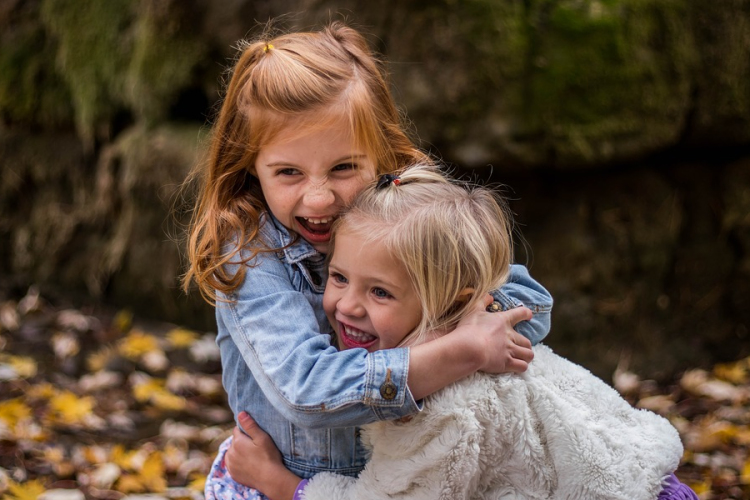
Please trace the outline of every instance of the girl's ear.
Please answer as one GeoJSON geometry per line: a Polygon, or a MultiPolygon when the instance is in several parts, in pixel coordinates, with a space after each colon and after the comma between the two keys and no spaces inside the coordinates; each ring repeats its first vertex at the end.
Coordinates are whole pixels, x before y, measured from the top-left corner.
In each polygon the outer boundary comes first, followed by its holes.
{"type": "Polygon", "coordinates": [[[466,303],[470,301],[472,297],[475,292],[474,288],[467,287],[462,290],[458,293],[456,300],[457,305],[466,303]]]}

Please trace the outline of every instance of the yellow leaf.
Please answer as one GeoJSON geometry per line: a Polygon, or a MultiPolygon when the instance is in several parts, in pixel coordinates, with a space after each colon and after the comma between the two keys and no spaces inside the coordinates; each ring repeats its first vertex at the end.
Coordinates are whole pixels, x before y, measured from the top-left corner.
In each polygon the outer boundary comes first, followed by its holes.
{"type": "Polygon", "coordinates": [[[154,492],[160,492],[165,490],[168,485],[164,476],[165,472],[163,461],[162,453],[156,450],[147,457],[140,472],[139,477],[147,490],[154,492]]]}
{"type": "Polygon", "coordinates": [[[176,328],[167,333],[166,337],[171,346],[177,349],[190,347],[199,337],[198,333],[193,331],[181,328],[176,328]]]}
{"type": "Polygon", "coordinates": [[[69,391],[65,391],[53,397],[50,401],[50,407],[54,419],[65,424],[75,424],[80,422],[88,415],[92,412],[94,404],[93,398],[89,396],[80,398],[69,391]]]}
{"type": "Polygon", "coordinates": [[[120,477],[117,481],[115,487],[116,490],[123,493],[133,493],[144,492],[145,488],[138,476],[131,474],[127,474],[120,477]]]}
{"type": "Polygon", "coordinates": [[[90,372],[97,372],[102,370],[118,355],[112,346],[106,346],[91,354],[87,358],[87,365],[90,372]]]}
{"type": "Polygon", "coordinates": [[[687,485],[696,493],[696,494],[700,496],[710,492],[712,487],[712,482],[710,477],[706,477],[703,481],[699,482],[692,482],[687,485]]]}
{"type": "Polygon", "coordinates": [[[143,403],[150,400],[154,392],[163,390],[165,383],[163,379],[158,379],[147,377],[142,377],[139,381],[134,383],[132,390],[134,396],[137,401],[143,403]]]}
{"type": "Polygon", "coordinates": [[[114,329],[122,333],[128,332],[132,326],[133,318],[133,313],[128,310],[121,310],[114,316],[112,324],[114,329]]]}
{"type": "Polygon", "coordinates": [[[749,459],[747,460],[746,460],[741,471],[739,480],[743,484],[750,484],[750,459],[749,459]]]}
{"type": "Polygon", "coordinates": [[[151,394],[151,401],[157,408],[168,411],[180,411],[185,409],[186,405],[186,400],[182,397],[171,393],[165,390],[162,390],[151,394]]]}
{"type": "Polygon", "coordinates": [[[37,366],[36,362],[33,358],[24,356],[16,356],[4,353],[0,353],[0,366],[4,365],[12,373],[11,378],[20,378],[25,379],[34,377],[37,372],[37,366]]]}
{"type": "Polygon", "coordinates": [[[37,500],[37,498],[47,490],[40,480],[33,480],[22,484],[11,482],[9,485],[8,497],[5,497],[9,500],[37,500]]]}
{"type": "Polygon", "coordinates": [[[142,403],[149,402],[161,410],[174,411],[180,411],[184,409],[186,405],[185,399],[168,391],[165,387],[165,380],[142,376],[133,386],[133,394],[137,401],[142,403]]]}
{"type": "Polygon", "coordinates": [[[109,458],[110,461],[118,466],[122,469],[132,469],[130,457],[131,458],[133,452],[128,452],[123,445],[117,443],[112,449],[112,453],[110,453],[109,458]]]}
{"type": "Polygon", "coordinates": [[[20,398],[16,398],[1,402],[0,403],[0,418],[10,429],[14,429],[19,421],[30,418],[32,414],[31,410],[20,398]]]}
{"type": "Polygon", "coordinates": [[[187,486],[189,488],[201,492],[205,491],[206,475],[200,475],[191,481],[187,486]]]}
{"type": "Polygon", "coordinates": [[[746,360],[743,360],[738,362],[732,363],[718,364],[714,367],[713,372],[716,377],[737,385],[748,383],[748,366],[746,360]]]}
{"type": "Polygon", "coordinates": [[[133,361],[137,361],[139,359],[145,354],[154,351],[161,351],[158,340],[155,336],[147,334],[141,331],[133,331],[119,343],[119,351],[123,356],[133,361]]]}
{"type": "Polygon", "coordinates": [[[25,394],[28,399],[33,400],[48,400],[52,398],[57,392],[53,385],[47,382],[42,383],[38,384],[32,386],[27,390],[25,394]]]}

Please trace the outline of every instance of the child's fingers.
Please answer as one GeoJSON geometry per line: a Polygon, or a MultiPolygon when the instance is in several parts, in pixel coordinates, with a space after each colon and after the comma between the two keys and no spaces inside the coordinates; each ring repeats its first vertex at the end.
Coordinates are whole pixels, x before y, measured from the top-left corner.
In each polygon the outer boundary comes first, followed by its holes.
{"type": "Polygon", "coordinates": [[[526,307],[521,306],[509,310],[505,313],[512,326],[522,321],[527,321],[531,319],[533,315],[532,311],[526,307]]]}
{"type": "Polygon", "coordinates": [[[238,416],[239,423],[242,428],[247,435],[254,440],[261,439],[268,435],[262,430],[254,420],[248,413],[243,411],[238,416]]]}
{"type": "MultiPolygon", "coordinates": [[[[531,350],[532,345],[529,339],[518,333],[514,332],[511,339],[516,346],[526,349],[531,350]]],[[[533,358],[533,352],[532,355],[533,358]]]]}
{"type": "Polygon", "coordinates": [[[529,364],[528,362],[521,359],[513,358],[506,364],[506,373],[521,373],[525,372],[528,368],[529,364]]]}

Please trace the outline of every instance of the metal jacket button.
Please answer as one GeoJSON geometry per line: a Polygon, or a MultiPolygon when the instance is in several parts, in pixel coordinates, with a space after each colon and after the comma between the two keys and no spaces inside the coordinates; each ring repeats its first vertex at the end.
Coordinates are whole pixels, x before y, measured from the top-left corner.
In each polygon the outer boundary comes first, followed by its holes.
{"type": "Polygon", "coordinates": [[[397,387],[391,380],[391,369],[387,369],[386,378],[385,382],[381,385],[379,390],[382,397],[387,400],[391,400],[395,398],[398,391],[397,387]]]}
{"type": "Polygon", "coordinates": [[[487,306],[486,310],[489,312],[497,312],[501,310],[501,305],[499,302],[495,301],[493,303],[488,306],[487,306]]]}

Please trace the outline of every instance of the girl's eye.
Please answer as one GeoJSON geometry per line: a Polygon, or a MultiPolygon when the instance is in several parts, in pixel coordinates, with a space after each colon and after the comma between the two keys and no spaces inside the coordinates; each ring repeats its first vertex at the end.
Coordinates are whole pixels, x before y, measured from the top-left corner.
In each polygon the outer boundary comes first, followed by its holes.
{"type": "Polygon", "coordinates": [[[355,170],[357,169],[357,165],[353,163],[343,163],[333,167],[332,171],[340,171],[355,170]]]}
{"type": "Polygon", "coordinates": [[[343,284],[349,283],[345,276],[339,273],[333,272],[329,274],[329,278],[336,283],[343,284]]]}
{"type": "Polygon", "coordinates": [[[378,287],[374,288],[373,287],[372,293],[378,298],[389,298],[393,296],[390,293],[383,289],[378,287]]]}
{"type": "Polygon", "coordinates": [[[276,175],[285,176],[290,176],[298,174],[298,173],[297,169],[291,168],[285,168],[276,171],[276,175]]]}

